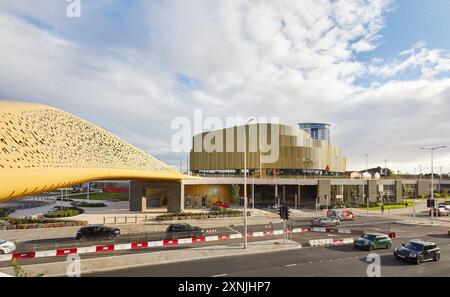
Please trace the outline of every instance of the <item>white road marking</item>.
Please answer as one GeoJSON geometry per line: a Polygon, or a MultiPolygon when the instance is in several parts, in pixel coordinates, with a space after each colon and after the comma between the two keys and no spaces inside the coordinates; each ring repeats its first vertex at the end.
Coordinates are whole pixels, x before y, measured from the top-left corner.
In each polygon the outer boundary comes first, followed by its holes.
{"type": "Polygon", "coordinates": [[[221,274],[217,275],[213,275],[212,277],[224,277],[228,275],[229,274],[221,274]]]}
{"type": "Polygon", "coordinates": [[[285,265],[286,267],[290,267],[297,266],[297,264],[288,264],[290,265],[285,265]]]}
{"type": "Polygon", "coordinates": [[[239,234],[241,233],[236,230],[230,227],[226,226],[226,228],[227,228],[233,232],[237,233],[235,234],[239,234]]]}

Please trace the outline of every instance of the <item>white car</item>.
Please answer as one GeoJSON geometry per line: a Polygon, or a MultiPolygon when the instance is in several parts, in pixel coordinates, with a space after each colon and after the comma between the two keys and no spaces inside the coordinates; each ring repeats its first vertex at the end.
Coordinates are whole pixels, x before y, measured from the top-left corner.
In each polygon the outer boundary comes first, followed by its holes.
{"type": "Polygon", "coordinates": [[[12,242],[0,239],[0,255],[4,254],[8,254],[13,253],[16,249],[16,247],[14,243],[12,242]]]}

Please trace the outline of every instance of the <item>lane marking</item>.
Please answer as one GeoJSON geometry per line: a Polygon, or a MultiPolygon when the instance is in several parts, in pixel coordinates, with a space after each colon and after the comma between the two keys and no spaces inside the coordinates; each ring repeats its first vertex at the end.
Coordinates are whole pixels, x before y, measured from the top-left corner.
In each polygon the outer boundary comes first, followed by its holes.
{"type": "Polygon", "coordinates": [[[214,278],[215,277],[224,277],[228,275],[229,274],[217,274],[219,275],[215,275],[211,276],[214,278]]]}
{"type": "Polygon", "coordinates": [[[237,233],[235,234],[239,234],[241,233],[236,230],[228,226],[225,227],[227,228],[233,232],[237,233]]]}
{"type": "Polygon", "coordinates": [[[285,267],[290,267],[297,266],[297,264],[288,264],[290,265],[285,265],[285,267]]]}

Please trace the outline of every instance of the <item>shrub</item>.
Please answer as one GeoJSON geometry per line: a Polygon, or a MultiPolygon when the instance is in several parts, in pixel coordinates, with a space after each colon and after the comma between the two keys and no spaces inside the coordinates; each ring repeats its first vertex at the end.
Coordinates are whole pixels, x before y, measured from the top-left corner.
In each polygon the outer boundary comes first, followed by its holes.
{"type": "Polygon", "coordinates": [[[105,204],[101,202],[92,203],[88,202],[72,202],[72,205],[76,207],[94,207],[92,208],[99,207],[106,207],[106,204],[105,204]]]}
{"type": "Polygon", "coordinates": [[[2,220],[0,220],[0,230],[5,230],[11,225],[8,221],[2,220]]]}
{"type": "Polygon", "coordinates": [[[61,210],[51,211],[44,215],[45,217],[50,218],[62,218],[76,216],[85,212],[81,209],[76,207],[72,207],[70,208],[64,208],[61,210]]]}

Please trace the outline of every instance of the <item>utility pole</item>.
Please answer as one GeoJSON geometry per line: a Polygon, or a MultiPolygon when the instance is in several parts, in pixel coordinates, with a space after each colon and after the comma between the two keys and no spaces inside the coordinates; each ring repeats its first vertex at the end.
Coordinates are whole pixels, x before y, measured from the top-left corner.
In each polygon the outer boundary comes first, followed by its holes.
{"type": "Polygon", "coordinates": [[[249,124],[253,121],[254,121],[254,118],[251,118],[245,123],[244,128],[244,217],[244,249],[247,249],[247,228],[248,230],[247,222],[248,224],[247,217],[247,202],[248,204],[247,197],[247,128],[249,124]]]}
{"type": "MultiPolygon", "coordinates": [[[[425,150],[429,150],[431,154],[431,193],[430,197],[431,201],[435,206],[437,204],[433,203],[434,201],[434,159],[433,161],[434,155],[434,151],[439,149],[443,149],[447,147],[448,146],[438,146],[434,147],[428,147],[430,148],[423,147],[419,149],[425,150]]],[[[434,216],[434,209],[433,207],[430,211],[431,217],[430,215],[431,224],[433,224],[434,216]]],[[[438,216],[438,211],[437,214],[438,216]]]]}
{"type": "Polygon", "coordinates": [[[384,166],[385,164],[384,168],[385,172],[383,173],[385,173],[385,177],[387,177],[387,160],[384,160],[384,166]]]}
{"type": "MultiPolygon", "coordinates": [[[[363,200],[366,195],[365,194],[365,182],[366,184],[365,174],[363,180],[363,200]]],[[[368,173],[368,158],[369,156],[366,152],[365,156],[366,160],[366,173],[368,173]]],[[[367,213],[368,216],[369,212],[369,198],[367,195],[366,199],[367,213]]]]}

